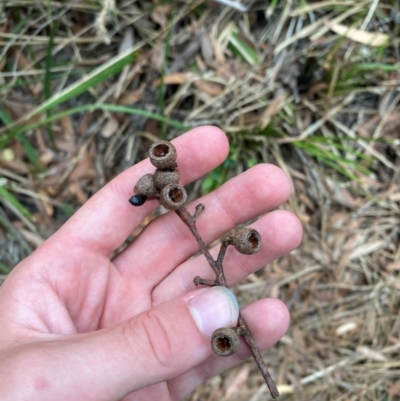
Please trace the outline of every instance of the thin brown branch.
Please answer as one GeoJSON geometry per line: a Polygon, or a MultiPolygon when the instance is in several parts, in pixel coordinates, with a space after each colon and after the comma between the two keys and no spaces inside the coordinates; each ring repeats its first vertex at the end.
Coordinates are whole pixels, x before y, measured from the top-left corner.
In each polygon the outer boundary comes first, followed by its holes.
{"type": "MultiPolygon", "coordinates": [[[[206,258],[210,266],[216,275],[216,280],[209,280],[203,279],[197,276],[194,279],[195,285],[216,285],[228,288],[223,270],[222,264],[229,242],[225,241],[222,242],[217,261],[214,260],[197,230],[195,222],[198,216],[205,207],[201,204],[196,207],[196,213],[192,216],[184,206],[175,211],[176,213],[187,227],[195,238],[201,251],[206,258]]],[[[238,325],[238,334],[242,335],[256,362],[269,389],[271,395],[274,399],[279,396],[279,392],[272,378],[257,346],[250,330],[241,314],[239,314],[238,325]]]]}

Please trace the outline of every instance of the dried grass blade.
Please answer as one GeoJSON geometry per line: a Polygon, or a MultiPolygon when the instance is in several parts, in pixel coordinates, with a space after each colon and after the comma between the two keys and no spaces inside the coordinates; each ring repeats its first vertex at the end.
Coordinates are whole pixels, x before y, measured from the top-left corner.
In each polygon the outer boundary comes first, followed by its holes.
{"type": "Polygon", "coordinates": [[[339,35],[346,37],[351,40],[367,45],[375,47],[386,46],[389,42],[389,36],[385,34],[376,32],[369,32],[349,27],[345,25],[336,23],[330,21],[326,21],[325,24],[327,27],[339,35]]]}

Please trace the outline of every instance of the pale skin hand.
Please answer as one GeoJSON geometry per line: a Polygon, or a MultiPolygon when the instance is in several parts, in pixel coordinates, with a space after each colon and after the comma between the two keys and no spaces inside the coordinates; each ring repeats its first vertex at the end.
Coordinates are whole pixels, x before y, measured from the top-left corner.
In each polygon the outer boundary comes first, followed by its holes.
{"type": "MultiPolygon", "coordinates": [[[[209,340],[200,333],[187,307],[188,300],[198,291],[193,284],[193,277],[213,278],[212,271],[202,256],[187,260],[199,250],[195,241],[188,230],[173,212],[154,220],[123,253],[110,262],[108,255],[120,246],[132,231],[157,204],[155,200],[135,209],[128,202],[133,186],[141,176],[155,170],[146,159],[121,174],[90,199],[63,227],[30,256],[18,265],[0,289],[0,400],[83,400],[87,401],[116,400],[181,400],[205,380],[238,363],[250,355],[243,343],[235,356],[221,358],[212,353],[209,340]]],[[[269,212],[252,225],[260,232],[263,241],[260,252],[249,257],[229,248],[224,263],[227,279],[230,286],[273,260],[298,247],[302,234],[301,224],[293,214],[276,208],[287,200],[291,191],[289,179],[279,168],[271,165],[258,165],[230,181],[214,192],[186,207],[191,213],[200,201],[207,207],[196,223],[205,243],[210,243],[240,223],[269,212]]],[[[181,182],[185,185],[212,170],[226,158],[228,150],[227,138],[219,129],[212,127],[199,127],[173,141],[178,151],[178,166],[181,172],[181,182]]],[[[270,347],[286,332],[289,322],[288,311],[281,301],[273,299],[264,299],[246,307],[242,312],[260,348],[270,347]]],[[[214,257],[218,250],[212,249],[214,257]]]]}

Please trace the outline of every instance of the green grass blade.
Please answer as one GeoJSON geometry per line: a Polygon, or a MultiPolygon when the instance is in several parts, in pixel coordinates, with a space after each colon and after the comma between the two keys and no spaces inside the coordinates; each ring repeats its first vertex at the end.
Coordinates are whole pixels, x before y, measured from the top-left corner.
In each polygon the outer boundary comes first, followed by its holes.
{"type": "Polygon", "coordinates": [[[4,109],[0,107],[0,119],[6,126],[12,124],[12,120],[11,119],[7,113],[4,109]]]}
{"type": "Polygon", "coordinates": [[[292,144],[303,150],[312,156],[321,161],[335,170],[344,176],[354,181],[359,182],[359,179],[349,170],[341,166],[343,165],[355,168],[357,171],[357,163],[339,157],[325,150],[323,150],[317,146],[311,143],[307,143],[299,141],[294,141],[292,144]]]}
{"type": "Polygon", "coordinates": [[[181,130],[185,130],[193,128],[175,120],[170,119],[161,115],[144,110],[131,107],[111,104],[94,104],[92,105],[87,105],[74,108],[65,111],[56,115],[52,116],[51,120],[53,121],[61,117],[57,117],[58,115],[62,116],[69,115],[79,112],[86,111],[90,111],[101,110],[120,113],[137,115],[145,117],[159,121],[167,124],[174,128],[181,130]]]}
{"type": "MultiPolygon", "coordinates": [[[[133,47],[121,53],[77,81],[59,93],[54,95],[30,112],[24,117],[24,121],[29,119],[38,114],[51,110],[58,105],[67,101],[81,94],[119,72],[127,64],[132,63],[135,57],[136,49],[133,47]]],[[[9,134],[0,138],[0,148],[3,148],[7,144],[10,139],[14,137],[19,133],[27,131],[26,127],[18,127],[18,123],[12,124],[7,127],[10,131],[9,134]]],[[[52,121],[49,115],[49,117],[42,121],[52,121]]],[[[29,125],[31,128],[33,125],[29,125]]]]}
{"type": "MultiPolygon", "coordinates": [[[[39,162],[39,156],[35,149],[25,137],[21,135],[16,135],[17,138],[20,142],[23,147],[25,153],[30,160],[33,164],[39,171],[43,171],[43,169],[39,162]]],[[[6,111],[1,108],[0,109],[0,120],[6,125],[8,125],[12,123],[12,121],[8,114],[7,115],[6,111]]]]}
{"type": "Polygon", "coordinates": [[[27,131],[31,130],[59,119],[63,117],[72,115],[76,113],[85,112],[92,112],[98,110],[104,110],[106,111],[137,115],[156,120],[165,123],[178,130],[188,130],[194,127],[185,125],[180,122],[168,118],[155,113],[149,112],[145,110],[118,105],[108,104],[94,104],[88,105],[80,106],[63,111],[46,118],[34,123],[15,129],[8,134],[0,138],[0,149],[4,148],[12,138],[27,131]]]}
{"type": "Polygon", "coordinates": [[[232,33],[229,39],[231,45],[247,62],[251,65],[256,65],[258,62],[258,56],[256,50],[243,40],[237,33],[233,32],[232,33]]]}
{"type": "Polygon", "coordinates": [[[31,144],[26,137],[19,133],[16,137],[21,144],[24,150],[25,154],[35,167],[40,172],[44,171],[43,167],[40,165],[39,160],[39,156],[36,150],[31,144]]]}
{"type": "MultiPolygon", "coordinates": [[[[119,72],[123,67],[133,62],[135,57],[136,49],[137,48],[133,47],[117,55],[101,66],[97,68],[60,92],[52,96],[36,108],[31,111],[24,117],[24,121],[29,119],[38,114],[45,112],[54,108],[58,105],[67,101],[74,97],[76,97],[81,94],[119,72]]],[[[12,126],[8,128],[13,130],[16,126],[12,126]]]]}
{"type": "Polygon", "coordinates": [[[46,100],[48,100],[51,96],[51,73],[53,57],[52,58],[52,53],[56,28],[54,23],[50,23],[50,35],[49,42],[47,48],[47,53],[45,61],[45,70],[43,86],[43,91],[45,99],[46,100]]]}
{"type": "Polygon", "coordinates": [[[0,263],[0,273],[5,274],[9,274],[11,270],[10,268],[1,262],[0,263]]]}
{"type": "MultiPolygon", "coordinates": [[[[162,65],[160,73],[160,84],[158,89],[158,93],[157,100],[159,112],[163,115],[165,107],[164,101],[165,93],[166,88],[164,80],[165,74],[167,70],[168,64],[168,56],[170,51],[172,34],[175,27],[172,23],[168,30],[163,51],[163,56],[162,65]]],[[[164,123],[160,123],[160,133],[161,139],[165,139],[165,135],[166,127],[164,123]]],[[[175,16],[175,0],[173,0],[173,12],[173,16],[175,16]]],[[[169,21],[171,18],[169,15],[169,21]]]]}
{"type": "MultiPolygon", "coordinates": [[[[49,41],[47,47],[47,52],[45,62],[45,70],[43,86],[44,97],[47,101],[51,96],[51,80],[52,76],[51,72],[53,63],[53,59],[52,55],[54,43],[55,34],[57,29],[57,23],[53,20],[49,25],[49,41]]],[[[51,142],[55,147],[54,135],[50,125],[47,128],[49,136],[51,142]]],[[[51,17],[51,9],[50,2],[51,1],[47,0],[47,6],[49,14],[49,17],[51,17]]],[[[51,110],[47,110],[47,116],[50,116],[51,110]]]]}
{"type": "Polygon", "coordinates": [[[1,186],[0,186],[0,198],[4,198],[5,199],[17,209],[25,216],[30,219],[32,219],[32,214],[9,192],[5,187],[1,186]]]}
{"type": "Polygon", "coordinates": [[[400,71],[400,64],[394,64],[374,63],[362,63],[358,65],[357,65],[356,69],[360,70],[369,71],[373,71],[380,70],[386,72],[396,72],[400,71]]]}
{"type": "Polygon", "coordinates": [[[54,95],[37,108],[30,113],[29,118],[33,116],[49,110],[62,103],[85,92],[105,80],[116,74],[125,66],[133,62],[135,55],[135,48],[131,48],[114,57],[107,62],[65,89],[59,93],[54,95]]]}

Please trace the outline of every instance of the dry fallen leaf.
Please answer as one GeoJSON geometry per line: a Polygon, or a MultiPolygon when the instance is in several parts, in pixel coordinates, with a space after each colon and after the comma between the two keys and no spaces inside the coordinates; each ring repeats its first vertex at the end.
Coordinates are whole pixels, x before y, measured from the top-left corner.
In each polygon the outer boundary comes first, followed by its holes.
{"type": "MultiPolygon", "coordinates": [[[[163,80],[164,84],[168,85],[175,84],[179,85],[187,82],[192,79],[193,79],[193,74],[190,72],[179,72],[177,73],[173,73],[165,76],[163,80]]],[[[157,80],[155,84],[158,86],[161,84],[161,80],[157,80]]]]}
{"type": "Polygon", "coordinates": [[[351,252],[349,256],[349,260],[353,260],[355,259],[371,253],[381,248],[385,245],[385,241],[383,240],[377,240],[357,247],[351,252]]]}
{"type": "Polygon", "coordinates": [[[400,395],[400,380],[398,380],[390,386],[389,391],[388,390],[389,395],[393,397],[398,395],[399,393],[400,395]]]}
{"type": "Polygon", "coordinates": [[[201,53],[204,58],[208,63],[212,62],[214,51],[209,35],[204,27],[202,27],[200,37],[200,41],[201,53]]]}
{"type": "Polygon", "coordinates": [[[347,322],[337,327],[336,331],[336,335],[341,336],[350,332],[355,331],[353,330],[357,327],[357,323],[355,322],[347,322]]]}
{"type": "Polygon", "coordinates": [[[5,167],[9,170],[21,175],[30,173],[29,172],[29,170],[25,163],[21,160],[19,159],[15,159],[11,161],[6,161],[8,162],[3,161],[1,157],[0,158],[0,167],[5,167]]]}
{"type": "Polygon", "coordinates": [[[70,116],[64,116],[60,118],[61,126],[64,134],[66,134],[69,139],[74,140],[75,136],[75,130],[70,116]]]}
{"type": "Polygon", "coordinates": [[[168,14],[170,11],[171,7],[168,3],[164,5],[158,5],[155,9],[150,15],[152,20],[163,28],[167,25],[168,21],[168,14]]]}
{"type": "Polygon", "coordinates": [[[356,348],[356,352],[360,355],[366,356],[367,358],[378,362],[382,362],[386,361],[387,358],[380,352],[373,350],[370,348],[366,346],[359,346],[356,348]]]}
{"type": "Polygon", "coordinates": [[[400,261],[396,262],[389,263],[386,267],[386,269],[389,271],[400,271],[400,261]]]}
{"type": "Polygon", "coordinates": [[[25,239],[28,242],[36,248],[38,248],[44,241],[44,240],[41,236],[26,229],[21,226],[18,225],[17,228],[18,230],[25,239]]]}
{"type": "Polygon", "coordinates": [[[294,388],[292,385],[280,384],[281,385],[277,385],[278,390],[280,394],[281,395],[285,394],[289,394],[293,393],[295,389],[294,388]]]}
{"type": "Polygon", "coordinates": [[[343,206],[350,208],[354,208],[360,206],[358,202],[356,201],[352,195],[349,190],[340,185],[340,183],[333,181],[329,181],[328,183],[332,192],[333,197],[337,202],[343,206]]]}
{"type": "Polygon", "coordinates": [[[339,35],[347,37],[347,38],[360,43],[371,46],[376,47],[382,46],[387,44],[389,40],[389,36],[385,34],[381,33],[373,32],[369,32],[349,27],[345,25],[332,22],[326,20],[325,24],[327,27],[339,35]]]}
{"type": "Polygon", "coordinates": [[[82,178],[92,177],[96,175],[95,174],[93,163],[93,157],[89,154],[85,154],[84,156],[83,154],[81,159],[74,168],[69,176],[69,181],[72,182],[79,180],[82,178]]]}
{"type": "Polygon", "coordinates": [[[306,347],[306,343],[304,339],[303,331],[297,326],[296,325],[293,329],[293,339],[296,344],[303,349],[307,348],[306,347]]]}
{"type": "Polygon", "coordinates": [[[46,149],[44,152],[40,153],[39,160],[40,164],[43,166],[47,166],[54,160],[55,154],[51,149],[46,149]]]}
{"type": "Polygon", "coordinates": [[[82,188],[77,181],[69,183],[68,185],[68,189],[71,194],[75,196],[79,204],[84,204],[87,200],[88,198],[82,188]]]}
{"type": "MultiPolygon", "coordinates": [[[[34,105],[25,101],[21,99],[22,100],[7,100],[6,107],[8,111],[8,113],[13,121],[17,120],[21,118],[30,112],[34,109],[34,105]]],[[[41,116],[36,116],[27,122],[31,123],[29,122],[34,122],[40,119],[41,116]]]]}
{"type": "Polygon", "coordinates": [[[214,96],[218,95],[223,91],[223,87],[221,84],[204,80],[200,79],[195,81],[194,84],[196,87],[205,93],[210,96],[214,96]]]}
{"type": "Polygon", "coordinates": [[[261,124],[261,128],[264,128],[270,124],[271,118],[275,115],[281,110],[285,103],[286,97],[287,99],[287,94],[284,93],[274,98],[270,104],[268,106],[264,112],[260,120],[261,124]]]}
{"type": "Polygon", "coordinates": [[[113,118],[110,118],[105,124],[102,129],[101,133],[103,138],[108,138],[112,136],[117,130],[119,125],[117,120],[113,118]]]}
{"type": "Polygon", "coordinates": [[[43,206],[43,208],[47,216],[53,216],[54,212],[54,208],[52,204],[48,200],[48,195],[44,190],[38,189],[37,193],[43,196],[40,199],[41,202],[43,206]]]}
{"type": "Polygon", "coordinates": [[[145,85],[142,85],[141,87],[133,91],[127,92],[126,92],[119,98],[118,103],[118,104],[125,105],[131,105],[138,102],[142,97],[145,89],[145,85]]]}
{"type": "Polygon", "coordinates": [[[250,366],[249,364],[245,364],[238,372],[236,371],[230,375],[226,381],[227,385],[225,395],[228,398],[237,395],[244,386],[247,381],[250,371],[250,366]]]}
{"type": "Polygon", "coordinates": [[[120,54],[121,53],[125,51],[134,45],[134,33],[132,27],[128,26],[125,31],[118,50],[120,54]]]}

